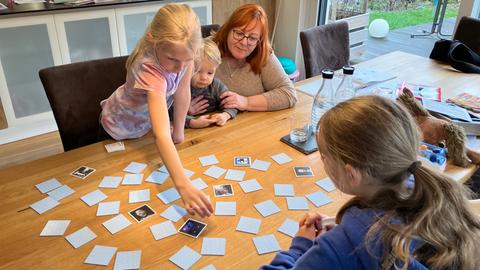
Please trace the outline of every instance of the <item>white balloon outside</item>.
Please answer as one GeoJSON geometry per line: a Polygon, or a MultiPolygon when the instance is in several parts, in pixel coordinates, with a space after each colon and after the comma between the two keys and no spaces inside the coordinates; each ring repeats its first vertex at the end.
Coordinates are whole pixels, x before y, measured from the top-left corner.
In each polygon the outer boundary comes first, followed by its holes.
{"type": "Polygon", "coordinates": [[[371,37],[378,38],[383,38],[388,34],[389,30],[389,25],[387,21],[383,19],[374,19],[370,24],[369,29],[369,33],[371,37]]]}

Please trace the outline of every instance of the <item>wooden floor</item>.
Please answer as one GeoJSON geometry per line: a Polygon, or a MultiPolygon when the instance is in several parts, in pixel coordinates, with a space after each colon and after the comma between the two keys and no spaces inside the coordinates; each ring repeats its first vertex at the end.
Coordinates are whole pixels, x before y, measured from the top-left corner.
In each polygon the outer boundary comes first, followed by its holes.
{"type": "MultiPolygon", "coordinates": [[[[441,38],[435,34],[423,37],[417,37],[411,38],[411,34],[422,34],[424,30],[430,32],[432,24],[430,23],[419,25],[390,31],[386,37],[381,39],[369,37],[367,41],[366,52],[358,59],[352,60],[357,63],[364,61],[395,51],[403,51],[409,53],[426,57],[429,57],[431,51],[434,45],[434,43],[441,38]]],[[[444,20],[441,30],[442,34],[452,34],[455,24],[455,18],[450,18],[444,20]]],[[[451,36],[446,36],[445,39],[451,38],[451,36]]]]}
{"type": "MultiPolygon", "coordinates": [[[[366,52],[361,58],[353,60],[355,62],[360,62],[397,50],[428,57],[434,44],[438,39],[436,34],[426,37],[419,37],[411,38],[410,34],[421,34],[423,30],[430,31],[431,23],[417,26],[394,30],[389,33],[386,38],[381,39],[369,38],[366,52]]],[[[58,132],[54,132],[46,134],[28,139],[3,145],[0,145],[0,169],[8,167],[55,154],[63,152],[61,141],[58,132]]],[[[446,19],[441,33],[452,33],[456,19],[446,19]]],[[[0,110],[0,129],[2,124],[3,110],[0,110]]]]}

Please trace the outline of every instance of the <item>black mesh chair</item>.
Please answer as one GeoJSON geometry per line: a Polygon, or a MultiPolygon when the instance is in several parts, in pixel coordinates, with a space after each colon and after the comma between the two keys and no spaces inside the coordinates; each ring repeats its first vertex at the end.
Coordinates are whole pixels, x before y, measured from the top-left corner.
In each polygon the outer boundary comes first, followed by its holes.
{"type": "Polygon", "coordinates": [[[306,79],[320,74],[323,69],[327,68],[335,70],[339,69],[349,63],[350,50],[349,45],[349,36],[348,23],[344,21],[340,21],[311,28],[300,32],[300,38],[303,54],[305,67],[306,79]]]}
{"type": "Polygon", "coordinates": [[[473,17],[464,16],[460,20],[454,35],[453,39],[460,41],[466,45],[475,52],[480,55],[480,19],[472,18],[473,17]]]}

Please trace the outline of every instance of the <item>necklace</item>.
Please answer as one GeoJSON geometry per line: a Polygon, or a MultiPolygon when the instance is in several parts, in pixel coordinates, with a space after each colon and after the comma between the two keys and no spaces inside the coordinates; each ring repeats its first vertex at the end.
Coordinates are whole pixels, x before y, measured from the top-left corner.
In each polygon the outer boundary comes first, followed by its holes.
{"type": "Polygon", "coordinates": [[[232,68],[230,61],[225,61],[227,62],[227,66],[229,74],[229,77],[232,78],[233,78],[234,74],[240,69],[242,68],[245,63],[238,64],[234,65],[236,67],[232,68]]]}

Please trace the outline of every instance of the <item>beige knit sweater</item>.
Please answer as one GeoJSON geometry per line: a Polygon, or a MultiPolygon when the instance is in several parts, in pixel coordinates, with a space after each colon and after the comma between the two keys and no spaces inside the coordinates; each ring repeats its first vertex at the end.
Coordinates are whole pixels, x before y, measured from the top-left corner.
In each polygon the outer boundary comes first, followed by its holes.
{"type": "Polygon", "coordinates": [[[268,106],[268,111],[280,110],[294,106],[297,101],[296,91],[292,83],[285,72],[276,56],[272,53],[267,60],[266,64],[262,69],[260,74],[254,74],[251,70],[250,66],[248,63],[237,69],[230,69],[226,61],[223,61],[216,71],[215,77],[219,79],[232,91],[244,96],[250,96],[262,94],[266,97],[268,106]]]}

